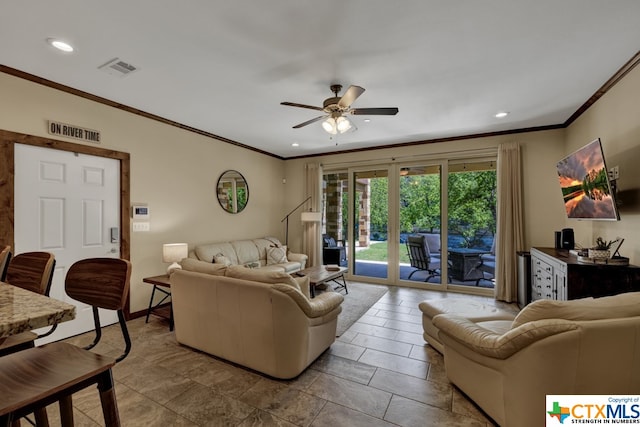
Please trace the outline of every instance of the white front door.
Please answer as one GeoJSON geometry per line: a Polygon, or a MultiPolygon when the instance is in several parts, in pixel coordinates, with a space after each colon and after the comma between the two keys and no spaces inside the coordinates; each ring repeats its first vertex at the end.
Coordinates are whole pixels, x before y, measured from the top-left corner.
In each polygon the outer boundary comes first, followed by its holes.
{"type": "MultiPolygon", "coordinates": [[[[15,143],[15,254],[31,251],[44,251],[54,253],[56,262],[50,297],[77,305],[76,320],[61,323],[54,334],[38,341],[37,345],[82,333],[94,328],[91,307],[69,298],[64,291],[64,281],[68,268],[75,262],[81,259],[96,257],[108,257],[119,258],[120,164],[119,160],[15,143]],[[112,241],[112,228],[116,229],[117,240],[112,241]]],[[[117,322],[117,313],[111,310],[100,310],[102,326],[117,322]]],[[[46,332],[47,328],[37,332],[46,332]]]]}

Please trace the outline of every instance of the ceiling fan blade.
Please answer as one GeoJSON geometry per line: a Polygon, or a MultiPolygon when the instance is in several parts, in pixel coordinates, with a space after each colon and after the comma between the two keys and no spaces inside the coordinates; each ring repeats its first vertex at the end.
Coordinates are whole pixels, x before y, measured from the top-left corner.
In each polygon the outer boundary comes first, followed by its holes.
{"type": "Polygon", "coordinates": [[[357,86],[351,85],[347,90],[338,103],[338,106],[342,108],[348,108],[365,90],[364,88],[357,86]]]}
{"type": "Polygon", "coordinates": [[[395,115],[399,112],[398,108],[394,107],[388,108],[364,108],[354,109],[350,110],[350,114],[357,115],[395,115]]]}
{"type": "Polygon", "coordinates": [[[323,119],[328,116],[324,115],[323,116],[319,116],[310,120],[307,121],[294,126],[292,127],[295,129],[297,129],[308,125],[323,119]]]}
{"type": "Polygon", "coordinates": [[[302,104],[289,102],[281,102],[281,105],[297,107],[302,108],[310,109],[320,111],[324,111],[323,108],[319,107],[302,104]]]}

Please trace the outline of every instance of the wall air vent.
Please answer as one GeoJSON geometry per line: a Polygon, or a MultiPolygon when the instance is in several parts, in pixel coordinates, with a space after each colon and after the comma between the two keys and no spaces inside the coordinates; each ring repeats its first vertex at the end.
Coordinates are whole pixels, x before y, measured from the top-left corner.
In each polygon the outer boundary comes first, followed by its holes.
{"type": "Polygon", "coordinates": [[[106,72],[111,75],[122,77],[129,75],[137,70],[138,68],[130,64],[120,60],[119,58],[115,58],[98,67],[101,70],[106,72]]]}

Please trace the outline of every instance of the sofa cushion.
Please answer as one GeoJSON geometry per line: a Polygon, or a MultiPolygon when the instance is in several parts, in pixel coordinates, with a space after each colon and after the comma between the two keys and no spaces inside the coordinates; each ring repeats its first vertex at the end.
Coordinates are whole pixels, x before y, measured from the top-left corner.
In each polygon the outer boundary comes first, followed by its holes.
{"type": "Polygon", "coordinates": [[[266,263],[267,265],[287,263],[288,261],[286,254],[287,254],[287,249],[285,245],[280,247],[272,247],[266,248],[266,263]]]}
{"type": "Polygon", "coordinates": [[[184,270],[191,271],[216,275],[224,276],[227,268],[227,266],[222,264],[217,264],[199,260],[192,258],[184,258],[180,263],[180,264],[184,270]]]}
{"type": "Polygon", "coordinates": [[[230,260],[232,264],[239,264],[235,251],[231,243],[225,242],[221,242],[223,243],[218,243],[199,245],[195,247],[194,251],[197,256],[199,260],[213,262],[216,255],[221,254],[225,256],[230,260]]]}
{"type": "Polygon", "coordinates": [[[230,243],[234,249],[237,256],[238,264],[246,264],[251,262],[255,262],[260,260],[260,254],[258,248],[255,243],[251,240],[238,240],[230,242],[230,243]]]}
{"type": "Polygon", "coordinates": [[[259,238],[257,239],[253,239],[252,241],[258,249],[258,259],[266,262],[264,263],[266,266],[267,254],[267,249],[271,247],[278,247],[282,246],[276,238],[274,243],[270,238],[259,238]]]}
{"type": "Polygon", "coordinates": [[[640,292],[631,292],[608,297],[596,298],[586,298],[566,301],[550,300],[538,300],[533,302],[528,305],[517,315],[512,324],[512,329],[528,322],[544,319],[561,319],[578,321],[587,320],[609,319],[640,316],[640,292]]]}

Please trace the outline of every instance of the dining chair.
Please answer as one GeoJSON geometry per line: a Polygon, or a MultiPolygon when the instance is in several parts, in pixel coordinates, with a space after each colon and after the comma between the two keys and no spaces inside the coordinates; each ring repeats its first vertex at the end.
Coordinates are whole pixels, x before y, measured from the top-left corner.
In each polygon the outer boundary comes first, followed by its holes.
{"type": "Polygon", "coordinates": [[[54,255],[48,252],[26,252],[13,256],[7,267],[5,282],[42,295],[48,295],[50,290],[55,264],[55,259],[54,255]]]}
{"type": "Polygon", "coordinates": [[[0,281],[5,281],[6,273],[9,262],[11,259],[12,255],[11,250],[11,246],[5,246],[0,252],[0,281]]]}
{"type": "MultiPolygon", "coordinates": [[[[55,265],[55,258],[53,254],[46,252],[26,252],[14,256],[7,265],[5,278],[4,282],[43,295],[48,296],[50,291],[55,265]]],[[[36,339],[45,337],[52,334],[58,325],[53,325],[47,332],[39,335],[33,332],[29,331],[7,337],[0,345],[0,356],[33,347],[36,339]]]]}
{"type": "Polygon", "coordinates": [[[97,385],[106,426],[120,426],[112,372],[112,367],[127,356],[131,348],[131,342],[124,317],[123,311],[129,290],[131,267],[130,261],[113,258],[92,258],[76,262],[69,268],[65,280],[65,291],[72,298],[92,306],[96,336],[92,344],[84,348],[65,342],[56,342],[29,349],[0,358],[0,427],[7,426],[15,420],[55,402],[59,402],[61,422],[62,426],[73,426],[73,413],[72,394],[93,385],[97,385]],[[124,352],[116,359],[89,351],[99,342],[101,334],[98,308],[117,311],[119,322],[125,345],[124,352]]]}

